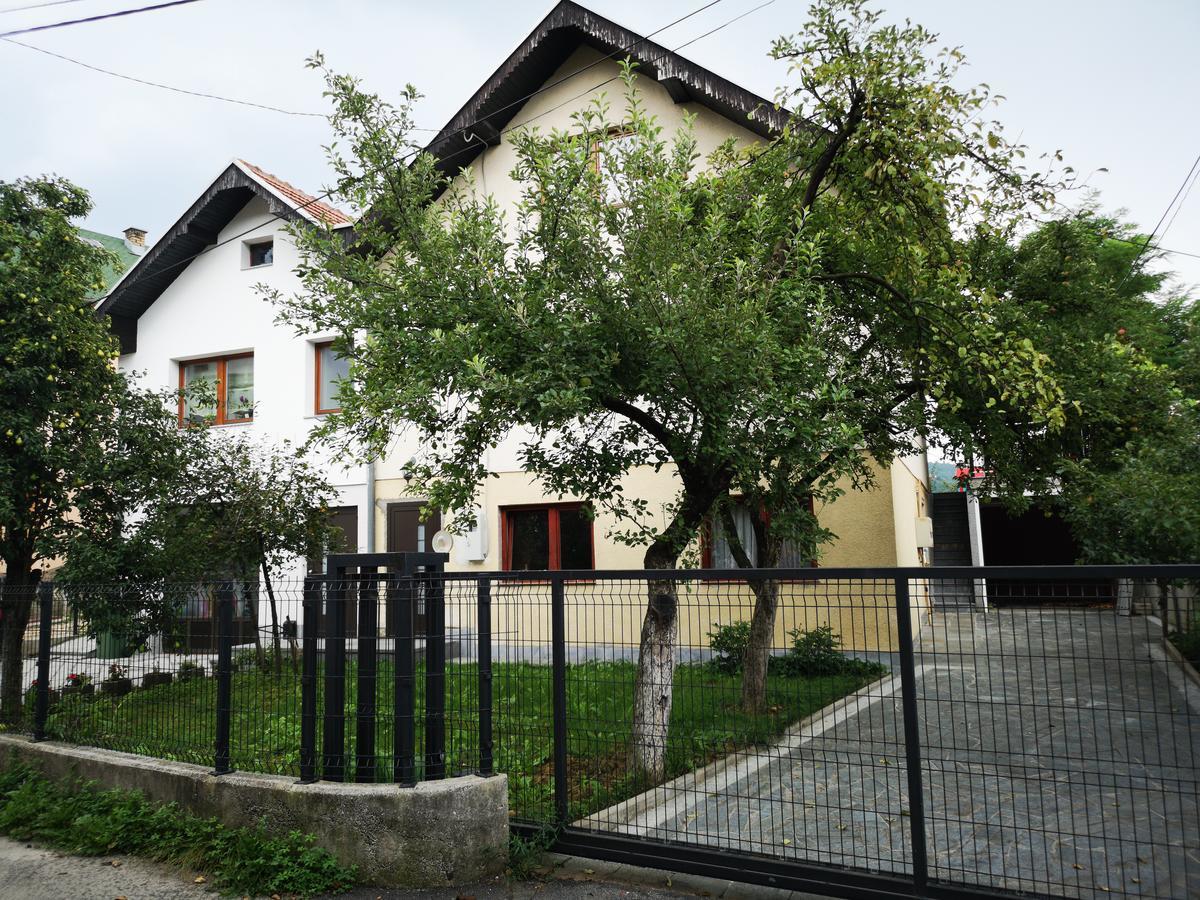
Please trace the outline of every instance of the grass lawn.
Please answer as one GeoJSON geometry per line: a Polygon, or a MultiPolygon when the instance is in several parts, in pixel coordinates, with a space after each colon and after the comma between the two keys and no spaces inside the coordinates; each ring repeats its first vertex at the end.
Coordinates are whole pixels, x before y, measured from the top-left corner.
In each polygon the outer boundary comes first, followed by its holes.
{"type": "MultiPolygon", "coordinates": [[[[848,674],[820,677],[769,677],[767,707],[761,715],[749,715],[739,708],[740,675],[722,674],[702,664],[677,667],[667,760],[668,778],[679,775],[737,749],[771,741],[790,725],[874,679],[879,674],[848,674]]],[[[65,697],[53,706],[48,724],[50,738],[158,757],[211,765],[215,717],[215,681],[207,677],[140,690],[122,697],[65,697]]],[[[626,766],[636,664],[594,661],[568,665],[568,770],[572,815],[582,816],[624,799],[650,786],[633,779],[626,766]]],[[[510,777],[510,802],[515,816],[544,822],[552,809],[552,733],[551,668],[531,663],[493,664],[495,766],[510,777]]],[[[301,695],[299,677],[287,667],[281,677],[252,670],[233,674],[232,765],[239,770],[298,776],[301,695]]],[[[446,669],[446,754],[449,773],[469,772],[478,769],[478,670],[476,664],[449,662],[446,669]]],[[[393,743],[392,665],[381,659],[376,687],[378,779],[391,780],[393,743]]],[[[353,778],[358,687],[354,662],[349,662],[346,689],[347,778],[353,778]]],[[[420,668],[417,681],[417,762],[420,769],[425,672],[420,668]]],[[[317,749],[320,754],[322,722],[318,721],[317,749]]]]}

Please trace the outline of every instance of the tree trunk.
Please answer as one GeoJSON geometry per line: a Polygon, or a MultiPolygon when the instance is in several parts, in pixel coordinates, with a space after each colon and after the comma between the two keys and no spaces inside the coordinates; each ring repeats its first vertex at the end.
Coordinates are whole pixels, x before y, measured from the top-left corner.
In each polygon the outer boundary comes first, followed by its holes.
{"type": "Polygon", "coordinates": [[[277,606],[269,571],[264,558],[261,562],[261,566],[264,582],[268,596],[271,620],[272,634],[273,670],[275,675],[280,675],[282,671],[282,654],[277,606]]]}
{"type": "Polygon", "coordinates": [[[24,666],[23,647],[25,633],[41,576],[40,570],[31,570],[31,560],[7,561],[7,574],[4,580],[0,604],[0,721],[11,724],[19,722],[23,713],[24,666]]]}
{"type": "MultiPolygon", "coordinates": [[[[748,713],[759,713],[765,705],[769,660],[777,613],[779,585],[777,579],[749,578],[748,584],[755,596],[750,632],[742,668],[741,705],[748,713]]],[[[757,551],[755,560],[750,559],[740,541],[729,503],[722,507],[722,520],[727,542],[739,567],[767,569],[774,568],[778,563],[782,543],[771,532],[763,516],[754,516],[753,521],[757,551]]]]}
{"type": "Polygon", "coordinates": [[[760,713],[765,706],[767,681],[771,644],[772,646],[778,603],[778,580],[756,579],[751,581],[751,587],[755,595],[755,603],[743,669],[741,692],[741,702],[745,712],[760,713]]]}
{"type": "MultiPolygon", "coordinates": [[[[632,771],[656,783],[665,778],[667,738],[673,698],[673,678],[675,666],[675,647],[678,629],[678,607],[677,584],[672,580],[649,580],[648,585],[648,604],[641,632],[640,648],[635,686],[633,720],[629,751],[629,760],[632,771]]],[[[662,541],[656,541],[646,551],[644,565],[646,569],[675,569],[678,556],[662,541]]]]}

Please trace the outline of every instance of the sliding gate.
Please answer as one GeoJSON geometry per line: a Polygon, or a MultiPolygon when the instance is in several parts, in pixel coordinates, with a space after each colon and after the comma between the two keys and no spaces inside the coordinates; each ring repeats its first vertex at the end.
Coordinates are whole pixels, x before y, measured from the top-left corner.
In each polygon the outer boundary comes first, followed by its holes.
{"type": "Polygon", "coordinates": [[[1200,687],[1166,635],[1156,604],[1117,605],[1118,588],[1135,583],[1187,598],[1200,576],[1200,566],[1162,568],[918,569],[538,573],[493,573],[458,582],[447,592],[488,610],[497,769],[508,772],[515,827],[527,835],[554,834],[554,850],[577,855],[844,897],[950,896],[1200,897],[1200,687]],[[670,668],[637,700],[640,640],[649,590],[661,591],[673,585],[677,606],[670,668]],[[777,602],[764,692],[756,695],[744,682],[744,651],[756,605],[777,602]],[[647,716],[638,711],[671,705],[665,736],[647,716]]]}

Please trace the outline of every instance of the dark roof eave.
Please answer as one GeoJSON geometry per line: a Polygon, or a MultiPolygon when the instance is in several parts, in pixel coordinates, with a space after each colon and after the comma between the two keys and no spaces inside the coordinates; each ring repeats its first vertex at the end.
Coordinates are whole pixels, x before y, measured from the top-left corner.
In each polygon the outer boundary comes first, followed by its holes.
{"type": "MultiPolygon", "coordinates": [[[[255,195],[266,200],[270,214],[292,221],[308,221],[304,216],[246,174],[236,163],[231,163],[126,274],[96,308],[97,315],[136,320],[187,267],[192,258],[216,243],[219,232],[255,195]]],[[[127,342],[122,339],[122,352],[131,352],[125,349],[127,342]]]]}
{"type": "Polygon", "coordinates": [[[608,54],[635,47],[630,53],[619,52],[616,58],[629,57],[637,62],[639,73],[663,84],[676,102],[695,102],[743,125],[759,137],[768,138],[782,132],[790,115],[772,102],[615,23],[569,0],[563,0],[546,16],[424,149],[438,159],[438,167],[449,177],[468,165],[488,146],[498,143],[502,132],[520,110],[529,94],[537,90],[577,47],[586,44],[608,54]]]}

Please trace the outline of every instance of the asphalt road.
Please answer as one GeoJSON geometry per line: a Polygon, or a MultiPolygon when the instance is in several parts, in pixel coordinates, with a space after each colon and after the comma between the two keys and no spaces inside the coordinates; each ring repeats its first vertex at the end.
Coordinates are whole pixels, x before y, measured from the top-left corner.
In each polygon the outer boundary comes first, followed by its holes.
{"type": "MultiPolygon", "coordinates": [[[[0,900],[185,900],[215,900],[219,896],[206,882],[196,883],[197,873],[125,856],[94,858],[76,857],[0,838],[0,900]]],[[[435,900],[587,900],[618,898],[625,900],[664,900],[696,895],[667,890],[593,881],[559,880],[509,882],[503,879],[491,883],[455,889],[392,891],[364,888],[338,896],[344,900],[400,900],[404,898],[435,900]]]]}

